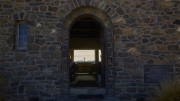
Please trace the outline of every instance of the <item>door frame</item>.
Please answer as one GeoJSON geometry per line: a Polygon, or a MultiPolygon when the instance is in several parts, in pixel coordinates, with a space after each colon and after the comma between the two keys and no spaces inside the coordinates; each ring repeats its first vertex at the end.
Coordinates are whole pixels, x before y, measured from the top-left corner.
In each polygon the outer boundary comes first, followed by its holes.
{"type": "Polygon", "coordinates": [[[73,24],[79,19],[83,18],[90,17],[96,20],[100,23],[103,28],[104,33],[105,57],[105,79],[105,88],[108,96],[114,96],[115,94],[115,88],[114,90],[115,85],[114,78],[114,74],[113,51],[113,26],[112,22],[108,16],[98,9],[99,8],[86,6],[84,7],[80,7],[71,12],[66,18],[63,24],[62,29],[62,60],[61,58],[62,63],[61,70],[62,70],[61,74],[62,82],[62,96],[68,96],[69,94],[70,87],[69,86],[69,63],[70,55],[69,57],[70,48],[69,50],[70,34],[70,30],[73,24]]]}
{"type": "MultiPolygon", "coordinates": [[[[103,62],[105,62],[101,65],[105,67],[103,68],[105,68],[103,72],[104,72],[103,79],[104,77],[104,86],[100,88],[106,88],[106,84],[107,80],[106,82],[107,77],[106,79],[107,69],[107,62],[104,61],[107,61],[107,57],[106,53],[107,55],[106,48],[106,41],[105,34],[106,36],[105,32],[105,28],[102,24],[102,23],[99,22],[95,16],[87,14],[83,15],[82,15],[78,17],[75,19],[74,20],[71,24],[68,32],[69,42],[68,41],[69,45],[69,55],[70,53],[70,34],[72,27],[74,24],[75,23],[79,20],[85,18],[91,18],[97,21],[101,26],[101,31],[100,35],[102,36],[100,38],[101,42],[100,40],[101,46],[101,52],[102,52],[102,48],[103,49],[103,53],[100,54],[104,55],[103,56],[103,62]],[[105,46],[103,47],[102,46],[103,44],[105,46]]],[[[68,57],[68,60],[70,60],[70,57],[68,57]]],[[[69,75],[70,77],[70,72],[69,75]]],[[[70,86],[70,81],[69,84],[70,86]]]]}

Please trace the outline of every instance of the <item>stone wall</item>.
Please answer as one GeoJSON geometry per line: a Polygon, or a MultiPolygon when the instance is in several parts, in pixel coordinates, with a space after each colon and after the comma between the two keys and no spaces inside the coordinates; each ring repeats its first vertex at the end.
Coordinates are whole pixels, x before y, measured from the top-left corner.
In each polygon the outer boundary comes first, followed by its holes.
{"type": "Polygon", "coordinates": [[[28,98],[32,98],[39,97],[43,100],[53,99],[68,95],[69,84],[68,75],[68,49],[69,51],[68,43],[68,31],[71,24],[75,18],[84,14],[94,15],[103,24],[105,29],[106,51],[107,62],[106,66],[107,70],[107,95],[115,96],[123,100],[134,100],[143,98],[152,94],[154,83],[144,83],[143,65],[148,64],[170,64],[174,66],[174,73],[179,75],[180,61],[180,4],[179,0],[1,0],[0,3],[0,72],[9,82],[10,91],[9,100],[16,101],[28,101],[28,98]],[[16,20],[27,20],[28,27],[27,46],[27,50],[17,50],[16,45],[17,25],[16,20]]]}

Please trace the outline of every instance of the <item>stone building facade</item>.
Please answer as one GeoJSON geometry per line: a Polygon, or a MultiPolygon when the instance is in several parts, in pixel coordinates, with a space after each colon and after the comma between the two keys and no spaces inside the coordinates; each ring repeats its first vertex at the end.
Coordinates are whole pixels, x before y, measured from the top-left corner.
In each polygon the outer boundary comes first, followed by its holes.
{"type": "Polygon", "coordinates": [[[179,74],[180,68],[180,0],[0,0],[0,72],[9,82],[9,101],[28,101],[29,98],[39,98],[43,101],[54,101],[58,98],[70,96],[69,77],[69,30],[76,19],[85,15],[87,15],[97,20],[103,25],[104,31],[106,51],[106,88],[106,96],[118,98],[123,101],[135,101],[147,97],[153,93],[153,86],[158,84],[156,83],[146,83],[144,80],[144,65],[173,65],[173,74],[179,74]],[[21,21],[27,23],[27,49],[19,49],[17,43],[18,32],[17,27],[21,21]]]}

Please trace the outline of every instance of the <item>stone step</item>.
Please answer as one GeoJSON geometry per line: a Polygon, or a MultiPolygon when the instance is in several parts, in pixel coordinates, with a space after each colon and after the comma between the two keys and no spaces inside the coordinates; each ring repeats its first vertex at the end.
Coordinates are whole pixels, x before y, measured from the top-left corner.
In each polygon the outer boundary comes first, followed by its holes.
{"type": "Polygon", "coordinates": [[[75,98],[60,98],[55,101],[119,101],[119,98],[109,97],[105,97],[105,99],[101,100],[82,100],[75,98]]]}
{"type": "Polygon", "coordinates": [[[70,88],[70,95],[74,95],[85,94],[92,94],[90,95],[94,94],[98,94],[105,95],[106,93],[106,89],[102,88],[70,88]]]}

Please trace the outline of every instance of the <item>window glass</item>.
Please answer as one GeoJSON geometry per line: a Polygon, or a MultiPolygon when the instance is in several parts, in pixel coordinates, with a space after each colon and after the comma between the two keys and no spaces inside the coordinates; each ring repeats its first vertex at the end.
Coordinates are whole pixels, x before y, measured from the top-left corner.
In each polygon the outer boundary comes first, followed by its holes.
{"type": "Polygon", "coordinates": [[[27,42],[27,37],[24,37],[24,40],[22,41],[27,42]]]}
{"type": "Polygon", "coordinates": [[[77,62],[85,62],[83,61],[88,62],[95,62],[95,50],[74,50],[74,61],[77,62]]]}
{"type": "Polygon", "coordinates": [[[21,43],[20,41],[19,46],[19,47],[23,47],[24,46],[22,41],[21,43]]]}
{"type": "Polygon", "coordinates": [[[27,25],[24,25],[24,30],[27,31],[27,25]]]}
{"type": "Polygon", "coordinates": [[[24,31],[23,35],[24,33],[24,36],[27,36],[27,31],[24,31]]]}
{"type": "Polygon", "coordinates": [[[19,24],[19,48],[24,48],[24,50],[27,46],[27,24],[19,24]]]}
{"type": "Polygon", "coordinates": [[[19,36],[23,36],[24,31],[22,30],[19,31],[19,36]]]}
{"type": "Polygon", "coordinates": [[[99,62],[101,62],[101,50],[99,50],[99,62]]]}
{"type": "Polygon", "coordinates": [[[20,24],[19,29],[21,31],[23,31],[23,26],[24,25],[20,24]]]}
{"type": "Polygon", "coordinates": [[[23,47],[27,47],[27,42],[24,42],[23,45],[23,47]]]}

